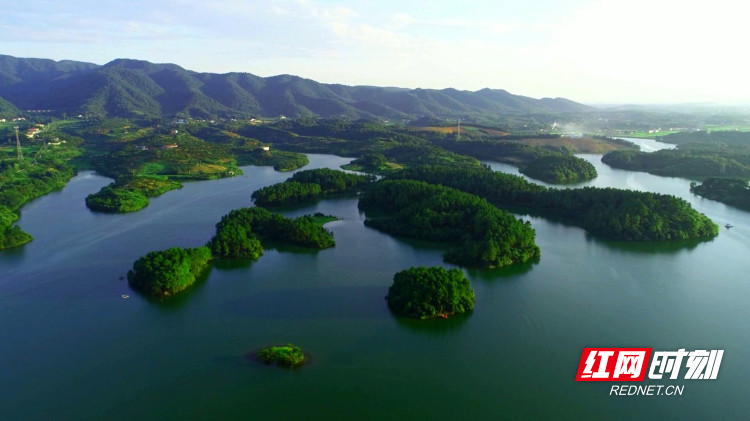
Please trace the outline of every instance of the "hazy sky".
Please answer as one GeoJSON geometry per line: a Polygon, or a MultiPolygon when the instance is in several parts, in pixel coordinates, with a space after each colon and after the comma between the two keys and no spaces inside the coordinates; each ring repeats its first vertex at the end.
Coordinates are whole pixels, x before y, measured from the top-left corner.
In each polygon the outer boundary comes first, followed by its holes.
{"type": "Polygon", "coordinates": [[[221,73],[239,71],[265,76],[288,73],[327,83],[476,90],[489,87],[538,98],[559,96],[587,103],[666,103],[689,102],[750,103],[749,71],[750,5],[746,1],[724,0],[701,1],[681,0],[534,0],[530,1],[482,0],[421,1],[387,0],[280,0],[258,1],[224,0],[120,0],[4,1],[0,13],[0,54],[86,61],[103,64],[117,57],[176,63],[190,70],[221,73]]]}

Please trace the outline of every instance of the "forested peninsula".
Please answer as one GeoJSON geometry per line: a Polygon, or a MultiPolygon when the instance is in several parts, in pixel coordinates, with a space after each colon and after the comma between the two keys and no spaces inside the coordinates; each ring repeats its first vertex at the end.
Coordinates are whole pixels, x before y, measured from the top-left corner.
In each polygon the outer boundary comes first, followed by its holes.
{"type": "Polygon", "coordinates": [[[552,189],[530,183],[518,176],[495,172],[488,168],[460,168],[440,166],[427,166],[407,169],[390,177],[394,179],[413,179],[442,185],[465,191],[486,199],[498,207],[558,219],[583,228],[592,234],[605,239],[631,241],[653,241],[709,239],[718,235],[718,226],[707,217],[693,209],[685,200],[669,195],[608,188],[552,189]]]}
{"type": "Polygon", "coordinates": [[[500,267],[532,260],[539,257],[541,251],[534,241],[535,233],[528,222],[523,222],[507,212],[497,208],[477,196],[448,187],[412,180],[389,180],[376,183],[360,198],[359,207],[367,213],[366,225],[392,234],[418,239],[452,244],[444,256],[446,262],[472,267],[500,267]]]}
{"type": "Polygon", "coordinates": [[[750,212],[750,190],[747,179],[739,178],[708,178],[699,185],[695,183],[691,183],[691,192],[700,196],[725,203],[750,212]]]}
{"type": "Polygon", "coordinates": [[[594,166],[584,159],[574,156],[571,150],[563,146],[557,147],[540,147],[522,143],[517,141],[488,139],[490,140],[461,141],[443,141],[438,144],[449,150],[481,159],[507,163],[519,166],[520,172],[532,178],[553,184],[566,184],[580,182],[594,179],[598,175],[594,166]]]}

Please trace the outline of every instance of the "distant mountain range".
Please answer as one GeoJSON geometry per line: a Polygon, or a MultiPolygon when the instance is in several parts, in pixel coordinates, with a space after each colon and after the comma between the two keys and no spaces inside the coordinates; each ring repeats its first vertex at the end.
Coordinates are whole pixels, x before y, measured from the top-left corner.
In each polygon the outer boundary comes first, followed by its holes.
{"type": "Polygon", "coordinates": [[[484,89],[474,92],[451,89],[411,89],[325,84],[291,75],[261,77],[246,73],[213,74],[192,72],[174,64],[156,64],[141,60],[118,59],[104,65],[64,60],[22,58],[0,55],[0,107],[5,107],[3,99],[21,110],[51,110],[57,113],[82,114],[111,117],[136,117],[189,116],[194,118],[304,116],[331,117],[409,119],[423,117],[454,118],[484,116],[489,118],[504,115],[547,114],[590,111],[594,108],[562,98],[537,99],[511,94],[504,90],[484,89]]]}

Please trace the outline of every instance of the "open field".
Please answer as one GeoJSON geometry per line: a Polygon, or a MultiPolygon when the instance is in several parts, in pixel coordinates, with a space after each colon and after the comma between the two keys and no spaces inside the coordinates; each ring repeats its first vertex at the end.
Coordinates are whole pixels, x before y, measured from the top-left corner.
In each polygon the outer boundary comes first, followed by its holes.
{"type": "Polygon", "coordinates": [[[623,149],[624,146],[602,140],[589,137],[576,138],[565,137],[559,138],[530,138],[519,140],[523,143],[535,146],[566,146],[571,148],[575,153],[605,154],[614,150],[623,149]]]}

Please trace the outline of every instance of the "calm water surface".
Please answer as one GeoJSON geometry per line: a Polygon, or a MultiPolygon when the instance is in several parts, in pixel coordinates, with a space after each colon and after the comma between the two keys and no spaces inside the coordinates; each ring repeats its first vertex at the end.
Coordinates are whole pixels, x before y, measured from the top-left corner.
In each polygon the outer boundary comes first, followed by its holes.
{"type": "MultiPolygon", "coordinates": [[[[212,236],[215,223],[231,209],[251,205],[251,191],[290,177],[266,167],[245,167],[245,177],[192,183],[153,200],[148,208],[129,215],[103,215],[87,211],[83,198],[111,181],[91,173],[80,173],[62,190],[31,202],[23,210],[20,226],[36,238],[23,248],[0,252],[0,419],[270,419],[428,419],[562,418],[567,419],[743,419],[750,410],[745,384],[750,375],[747,333],[749,285],[750,214],[691,194],[688,180],[611,169],[593,155],[582,155],[596,165],[600,177],[584,185],[609,186],[679,195],[722,226],[729,221],[736,226],[709,242],[682,245],[615,243],[590,238],[582,229],[531,217],[543,258],[536,264],[500,270],[468,270],[477,299],[473,315],[418,323],[392,317],[383,298],[395,272],[416,265],[442,265],[442,249],[420,243],[402,241],[365,227],[355,199],[330,200],[286,214],[295,215],[320,211],[341,217],[330,225],[338,246],[318,252],[270,250],[256,263],[221,263],[190,291],[163,303],[146,299],[130,290],[124,277],[134,260],[148,251],[173,246],[200,246],[212,236]],[[608,397],[610,384],[573,382],[583,347],[650,347],[660,350],[725,349],[718,381],[659,381],[646,384],[685,385],[683,397],[608,397]],[[282,370],[257,364],[245,356],[260,347],[290,342],[300,345],[314,356],[311,364],[298,370],[282,370]]],[[[336,167],[350,160],[328,155],[311,155],[309,168],[336,167]]],[[[496,170],[515,172],[515,168],[492,163],[496,170]]]]}

